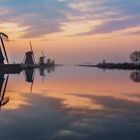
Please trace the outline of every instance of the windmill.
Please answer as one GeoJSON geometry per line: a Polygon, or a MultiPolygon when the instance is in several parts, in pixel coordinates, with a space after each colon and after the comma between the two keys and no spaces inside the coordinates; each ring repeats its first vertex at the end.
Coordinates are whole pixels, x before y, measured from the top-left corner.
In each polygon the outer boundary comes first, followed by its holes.
{"type": "Polygon", "coordinates": [[[47,57],[44,55],[43,49],[42,51],[42,55],[43,56],[39,57],[39,65],[44,65],[45,63],[44,59],[47,57]]]}
{"type": "Polygon", "coordinates": [[[0,39],[2,47],[2,48],[0,46],[0,64],[4,64],[4,60],[5,58],[8,64],[9,62],[6,50],[5,45],[3,40],[8,40],[8,36],[5,34],[1,32],[0,33],[0,39]],[[4,54],[3,56],[2,50],[3,50],[4,54]]]}
{"type": "Polygon", "coordinates": [[[33,66],[35,64],[35,60],[34,53],[33,51],[31,42],[29,42],[30,44],[30,51],[26,52],[25,55],[24,62],[23,63],[28,66],[33,66]]]}

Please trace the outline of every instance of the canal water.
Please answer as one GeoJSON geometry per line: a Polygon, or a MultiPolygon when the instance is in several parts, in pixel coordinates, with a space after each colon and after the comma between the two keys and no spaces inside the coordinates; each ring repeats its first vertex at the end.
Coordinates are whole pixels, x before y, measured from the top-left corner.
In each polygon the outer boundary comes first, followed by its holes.
{"type": "Polygon", "coordinates": [[[139,131],[140,133],[140,76],[139,71],[129,71],[107,70],[92,68],[68,66],[64,66],[58,67],[52,70],[37,70],[28,72],[22,72],[16,75],[4,75],[5,79],[2,84],[1,97],[0,122],[0,139],[7,140],[79,140],[105,140],[103,139],[112,140],[139,140],[140,138],[139,131]],[[4,89],[4,83],[5,85],[7,79],[7,85],[3,100],[2,99],[2,92],[4,89]]]}

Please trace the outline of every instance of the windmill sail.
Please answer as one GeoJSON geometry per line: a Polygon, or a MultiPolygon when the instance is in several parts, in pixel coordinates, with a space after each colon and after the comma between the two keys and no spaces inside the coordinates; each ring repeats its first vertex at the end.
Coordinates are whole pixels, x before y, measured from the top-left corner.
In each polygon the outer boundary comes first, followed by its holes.
{"type": "Polygon", "coordinates": [[[1,103],[1,106],[3,106],[9,102],[9,97],[5,97],[1,103]]]}
{"type": "Polygon", "coordinates": [[[2,45],[6,59],[7,63],[9,63],[8,57],[7,54],[4,43],[2,38],[0,38],[1,40],[2,45]]]}
{"type": "Polygon", "coordinates": [[[31,84],[30,91],[30,95],[32,92],[34,82],[34,78],[31,84]]]}
{"type": "MultiPolygon", "coordinates": [[[[3,93],[1,90],[2,94],[1,92],[0,105],[0,107],[8,103],[9,101],[9,97],[4,97],[5,95],[5,93],[8,81],[9,77],[10,76],[7,76],[6,81],[4,86],[3,93]]],[[[4,83],[4,80],[3,81],[4,83]]],[[[2,87],[1,86],[1,88],[2,88],[2,87]]]]}
{"type": "Polygon", "coordinates": [[[4,64],[4,57],[2,53],[1,46],[0,48],[0,64],[4,64]]]}
{"type": "Polygon", "coordinates": [[[8,36],[5,34],[0,32],[0,38],[2,46],[4,53],[7,63],[9,63],[8,57],[7,54],[4,43],[3,39],[6,40],[8,40],[8,36]]]}
{"type": "Polygon", "coordinates": [[[31,40],[30,43],[30,48],[33,56],[33,60],[35,64],[35,58],[33,50],[31,40]]]}
{"type": "Polygon", "coordinates": [[[4,33],[0,32],[0,36],[5,37],[5,40],[8,40],[8,36],[4,33]]]}

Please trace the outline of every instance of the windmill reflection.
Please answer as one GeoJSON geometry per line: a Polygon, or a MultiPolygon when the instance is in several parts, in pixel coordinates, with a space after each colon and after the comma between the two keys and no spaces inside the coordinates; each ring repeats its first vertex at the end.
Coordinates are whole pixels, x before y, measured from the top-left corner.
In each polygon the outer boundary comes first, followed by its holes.
{"type": "Polygon", "coordinates": [[[131,80],[137,83],[139,83],[140,81],[140,70],[138,70],[131,72],[130,75],[131,80]]]}
{"type": "Polygon", "coordinates": [[[44,81],[45,75],[46,77],[45,71],[47,71],[47,73],[51,73],[51,72],[55,71],[55,67],[45,67],[45,65],[40,65],[39,70],[40,77],[41,75],[43,79],[41,80],[44,81]]]}
{"type": "MultiPolygon", "coordinates": [[[[1,71],[0,69],[0,108],[5,105],[9,102],[9,97],[5,97],[7,85],[8,83],[9,75],[4,78],[4,75],[7,74],[11,74],[15,73],[19,74],[21,72],[17,71],[13,72],[15,71],[7,71],[9,72],[1,71]]],[[[29,69],[25,69],[24,71],[24,75],[26,82],[30,83],[31,84],[30,89],[30,93],[32,93],[33,86],[35,77],[35,70],[37,69],[31,68],[29,69]]],[[[47,69],[43,66],[42,66],[39,68],[40,76],[43,76],[43,79],[46,75],[45,76],[45,71],[46,69],[48,73],[49,70],[49,74],[52,70],[52,69],[47,70],[49,69],[47,69]]]]}
{"type": "Polygon", "coordinates": [[[32,93],[32,90],[34,81],[35,73],[35,69],[31,68],[32,69],[25,69],[24,72],[26,82],[31,83],[30,89],[30,93],[32,93]]]}
{"type": "Polygon", "coordinates": [[[45,72],[45,67],[42,65],[40,65],[39,69],[39,73],[42,78],[42,82],[43,82],[46,75],[45,72]]]}
{"type": "MultiPolygon", "coordinates": [[[[31,83],[30,89],[30,93],[32,93],[33,86],[35,77],[35,73],[36,69],[32,68],[28,69],[25,69],[24,71],[24,75],[26,82],[31,83]]],[[[42,81],[44,81],[44,77],[46,76],[45,72],[47,69],[47,73],[50,73],[55,70],[53,67],[49,68],[47,68],[43,65],[40,65],[39,70],[40,77],[41,75],[43,77],[42,81]]]]}
{"type": "Polygon", "coordinates": [[[6,90],[9,77],[9,74],[6,78],[5,80],[4,78],[4,74],[1,74],[0,77],[0,108],[5,105],[9,102],[9,97],[5,97],[5,94],[6,90]]]}
{"type": "Polygon", "coordinates": [[[51,72],[55,71],[55,67],[47,67],[49,68],[45,68],[47,69],[47,73],[51,73],[51,72]]]}
{"type": "Polygon", "coordinates": [[[45,73],[45,67],[44,66],[40,66],[39,68],[39,72],[40,76],[45,77],[46,76],[45,73]]]}

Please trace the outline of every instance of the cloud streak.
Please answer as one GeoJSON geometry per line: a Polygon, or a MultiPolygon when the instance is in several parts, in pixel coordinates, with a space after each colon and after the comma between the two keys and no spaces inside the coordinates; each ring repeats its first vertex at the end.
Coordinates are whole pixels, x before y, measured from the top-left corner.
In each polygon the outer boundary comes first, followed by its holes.
{"type": "Polygon", "coordinates": [[[45,35],[54,33],[65,32],[64,28],[65,24],[77,23],[91,21],[101,20],[102,22],[98,25],[93,24],[93,27],[88,29],[90,30],[85,32],[84,31],[79,31],[78,35],[89,35],[106,33],[110,33],[132,27],[139,26],[140,22],[140,2],[135,0],[134,1],[126,0],[123,1],[119,0],[93,0],[95,1],[88,0],[84,1],[80,0],[40,0],[42,1],[35,0],[29,0],[31,1],[25,0],[21,1],[15,0],[2,0],[0,3],[2,11],[0,15],[0,24],[6,21],[11,22],[15,22],[19,24],[22,28],[26,28],[22,37],[26,38],[27,37],[31,38],[34,37],[40,37],[45,35]]]}

